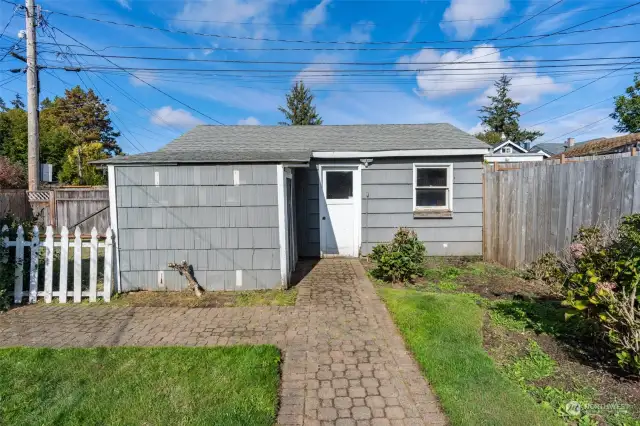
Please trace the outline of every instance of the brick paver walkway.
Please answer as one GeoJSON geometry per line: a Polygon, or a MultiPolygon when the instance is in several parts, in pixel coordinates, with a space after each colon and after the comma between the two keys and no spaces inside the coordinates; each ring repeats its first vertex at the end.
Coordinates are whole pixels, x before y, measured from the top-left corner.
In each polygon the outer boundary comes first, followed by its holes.
{"type": "Polygon", "coordinates": [[[445,424],[446,420],[432,392],[409,354],[390,317],[357,260],[328,259],[320,261],[299,285],[298,299],[295,307],[221,308],[190,309],[182,308],[133,308],[61,306],[32,306],[16,309],[0,316],[0,346],[24,345],[53,347],[135,345],[139,346],[260,344],[267,343],[278,345],[284,353],[281,401],[278,423],[284,425],[404,425],[445,424]]]}

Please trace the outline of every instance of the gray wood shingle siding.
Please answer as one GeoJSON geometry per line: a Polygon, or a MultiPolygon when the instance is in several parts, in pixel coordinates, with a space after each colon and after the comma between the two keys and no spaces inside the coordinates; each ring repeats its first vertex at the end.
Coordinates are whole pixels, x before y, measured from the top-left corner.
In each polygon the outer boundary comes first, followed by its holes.
{"type": "Polygon", "coordinates": [[[482,255],[482,157],[436,157],[376,159],[366,168],[362,168],[362,253],[367,255],[376,244],[390,241],[398,227],[407,227],[415,230],[420,238],[425,244],[428,254],[436,256],[451,255],[482,255]],[[413,163],[453,163],[453,218],[436,219],[432,218],[414,218],[413,213],[413,163]]]}
{"type": "Polygon", "coordinates": [[[207,290],[244,290],[276,287],[280,285],[280,256],[278,234],[278,220],[276,166],[272,165],[201,165],[116,167],[116,200],[118,216],[121,278],[123,292],[139,289],[154,290],[179,290],[185,288],[185,278],[167,268],[167,263],[187,260],[193,267],[199,283],[207,290]],[[242,287],[237,286],[236,270],[242,270],[242,287]],[[159,283],[159,270],[164,273],[164,281],[159,283]],[[234,185],[234,169],[238,175],[238,185],[234,185]]]}
{"type": "MultiPolygon", "coordinates": [[[[366,168],[362,167],[362,239],[361,254],[368,254],[376,244],[390,241],[398,227],[406,227],[414,229],[425,244],[429,255],[441,256],[448,255],[482,255],[482,171],[483,158],[479,157],[433,157],[376,159],[366,168]],[[413,163],[453,163],[453,217],[444,219],[424,218],[414,218],[413,211],[413,163]]],[[[313,164],[308,168],[296,170],[298,219],[298,239],[301,256],[320,256],[320,242],[317,164],[313,164]]],[[[338,164],[346,161],[335,161],[330,164],[338,164]]]]}

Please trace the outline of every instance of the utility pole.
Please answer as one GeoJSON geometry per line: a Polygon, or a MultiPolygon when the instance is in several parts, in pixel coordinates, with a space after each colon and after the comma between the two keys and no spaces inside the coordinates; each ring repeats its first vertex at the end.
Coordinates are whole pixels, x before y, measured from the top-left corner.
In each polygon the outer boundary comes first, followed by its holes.
{"type": "Polygon", "coordinates": [[[38,73],[36,47],[37,10],[35,4],[35,0],[25,0],[26,16],[27,60],[27,85],[28,97],[27,101],[28,121],[28,187],[29,191],[37,191],[39,186],[40,179],[39,148],[39,106],[38,73]]]}

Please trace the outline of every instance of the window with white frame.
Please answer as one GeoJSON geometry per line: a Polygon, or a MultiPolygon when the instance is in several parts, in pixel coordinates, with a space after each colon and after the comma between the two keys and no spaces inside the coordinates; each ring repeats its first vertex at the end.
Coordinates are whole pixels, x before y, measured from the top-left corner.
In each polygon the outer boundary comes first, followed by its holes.
{"type": "Polygon", "coordinates": [[[503,153],[507,153],[509,154],[513,153],[513,151],[512,147],[504,147],[502,150],[503,153]]]}
{"type": "Polygon", "coordinates": [[[452,205],[453,169],[452,164],[414,164],[413,182],[414,198],[414,210],[452,210],[452,205]]]}

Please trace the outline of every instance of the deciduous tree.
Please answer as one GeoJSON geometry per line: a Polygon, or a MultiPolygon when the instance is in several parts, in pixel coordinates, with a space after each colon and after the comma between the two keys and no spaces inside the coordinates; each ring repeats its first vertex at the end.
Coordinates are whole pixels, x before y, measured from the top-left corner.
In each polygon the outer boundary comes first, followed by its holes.
{"type": "Polygon", "coordinates": [[[640,132],[640,73],[636,73],[634,77],[634,84],[626,89],[626,93],[615,98],[615,111],[609,116],[619,123],[613,128],[618,132],[625,133],[623,132],[635,133],[640,132]]]}

